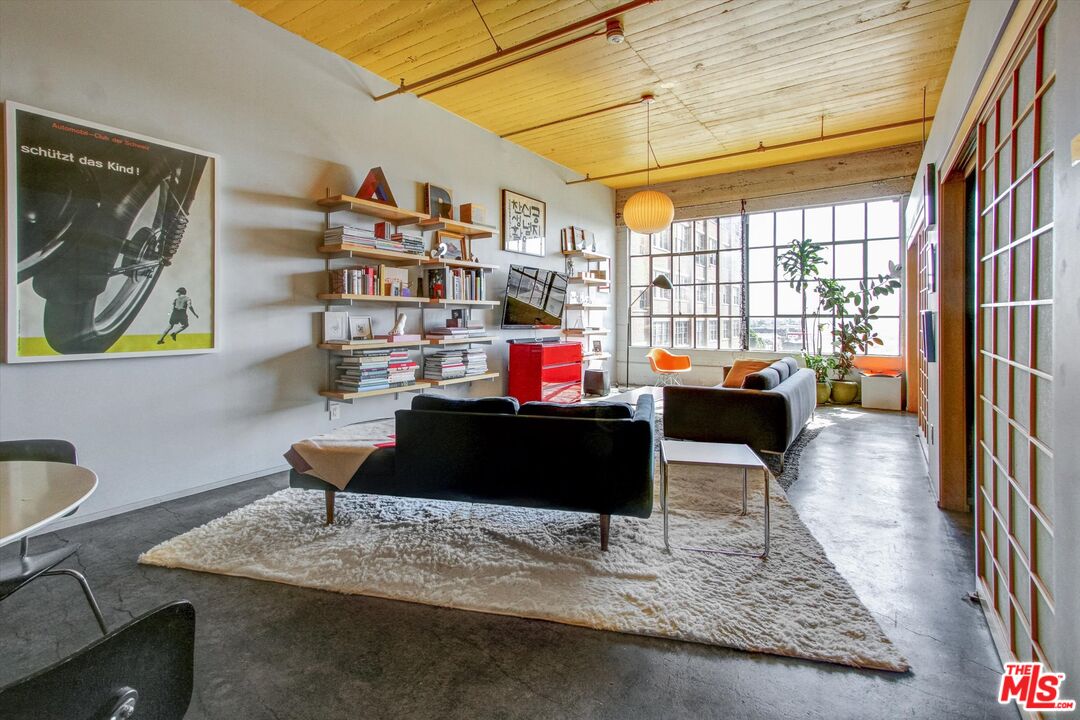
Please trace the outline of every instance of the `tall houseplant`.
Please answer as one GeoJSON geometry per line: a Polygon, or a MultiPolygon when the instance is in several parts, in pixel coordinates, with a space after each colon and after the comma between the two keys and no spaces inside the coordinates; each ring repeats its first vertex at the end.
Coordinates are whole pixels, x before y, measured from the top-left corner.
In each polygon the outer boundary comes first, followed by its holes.
{"type": "Polygon", "coordinates": [[[801,297],[801,312],[802,351],[805,357],[808,353],[807,300],[807,291],[813,283],[819,280],[819,267],[828,263],[821,253],[822,245],[807,238],[802,240],[794,240],[789,249],[779,256],[780,266],[789,284],[801,297]]]}
{"type": "Polygon", "coordinates": [[[899,275],[902,266],[889,262],[889,273],[861,282],[857,291],[848,290],[836,280],[822,278],[818,280],[818,291],[823,309],[835,313],[838,323],[833,333],[835,346],[837,351],[832,396],[834,403],[847,404],[854,400],[858,389],[858,384],[845,379],[854,368],[856,352],[867,352],[872,345],[882,346],[884,342],[872,328],[880,306],[876,304],[878,299],[895,293],[901,286],[899,275]],[[847,315],[849,307],[853,311],[851,315],[847,315]]]}

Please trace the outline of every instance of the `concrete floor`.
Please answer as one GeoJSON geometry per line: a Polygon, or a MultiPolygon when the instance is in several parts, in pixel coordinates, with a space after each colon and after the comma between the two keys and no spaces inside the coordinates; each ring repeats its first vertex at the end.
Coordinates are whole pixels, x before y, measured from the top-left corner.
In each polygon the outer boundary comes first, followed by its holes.
{"type": "MultiPolygon", "coordinates": [[[[55,533],[55,538],[84,543],[76,562],[87,574],[111,627],[178,597],[192,600],[198,613],[196,687],[188,718],[582,718],[1016,718],[1013,708],[996,704],[997,660],[979,609],[964,598],[972,586],[971,516],[940,512],[933,503],[911,416],[832,408],[820,416],[833,423],[804,452],[800,479],[789,492],[794,505],[839,569],[913,665],[911,674],[898,675],[532,621],[310,590],[277,584],[136,565],[137,554],[153,545],[286,485],[284,474],[252,481],[55,533]]],[[[0,685],[67,654],[96,638],[96,626],[74,581],[46,577],[4,601],[0,615],[0,685]]],[[[47,535],[31,544],[43,550],[56,541],[47,535]]]]}

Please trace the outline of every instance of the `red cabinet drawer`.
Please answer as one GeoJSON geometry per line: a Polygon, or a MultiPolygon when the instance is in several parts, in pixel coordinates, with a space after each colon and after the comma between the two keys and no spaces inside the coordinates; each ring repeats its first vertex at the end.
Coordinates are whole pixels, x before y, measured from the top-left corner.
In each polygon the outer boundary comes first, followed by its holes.
{"type": "Polygon", "coordinates": [[[582,358],[581,344],[574,342],[572,343],[562,343],[543,346],[542,358],[545,366],[565,363],[580,362],[582,358]]]}
{"type": "Polygon", "coordinates": [[[569,363],[569,364],[549,366],[542,368],[541,373],[541,382],[546,384],[549,383],[559,383],[580,382],[582,370],[580,363],[569,363]]]}

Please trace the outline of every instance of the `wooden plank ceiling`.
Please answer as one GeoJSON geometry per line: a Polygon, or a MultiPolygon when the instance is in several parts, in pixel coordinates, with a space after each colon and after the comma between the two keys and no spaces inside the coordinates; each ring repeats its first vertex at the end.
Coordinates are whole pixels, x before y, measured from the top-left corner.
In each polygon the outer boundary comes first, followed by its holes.
{"type": "MultiPolygon", "coordinates": [[[[651,145],[661,165],[817,137],[836,134],[921,118],[925,88],[926,115],[934,114],[969,0],[661,0],[623,14],[626,42],[612,46],[601,35],[424,98],[499,135],[653,94],[651,145]]],[[[470,0],[235,0],[247,9],[395,83],[412,82],[495,52],[495,46],[478,14],[479,10],[499,45],[505,48],[622,4],[626,0],[476,0],[476,8],[470,0]]],[[[640,170],[645,166],[645,107],[638,105],[517,135],[510,140],[581,174],[597,176],[640,170]]],[[[925,129],[918,123],[899,128],[651,172],[653,180],[670,180],[806,160],[919,141],[925,129]]],[[[614,188],[643,184],[643,172],[603,181],[614,188]]],[[[403,102],[399,96],[382,103],[403,102]]]]}

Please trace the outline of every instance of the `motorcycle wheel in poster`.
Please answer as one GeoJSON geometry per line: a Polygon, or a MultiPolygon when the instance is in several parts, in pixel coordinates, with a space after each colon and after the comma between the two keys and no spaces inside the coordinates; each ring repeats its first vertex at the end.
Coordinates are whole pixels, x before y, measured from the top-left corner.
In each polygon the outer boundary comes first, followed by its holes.
{"type": "Polygon", "coordinates": [[[5,110],[6,166],[7,317],[6,356],[8,363],[214,352],[217,347],[216,316],[216,155],[8,101],[5,110]]]}

